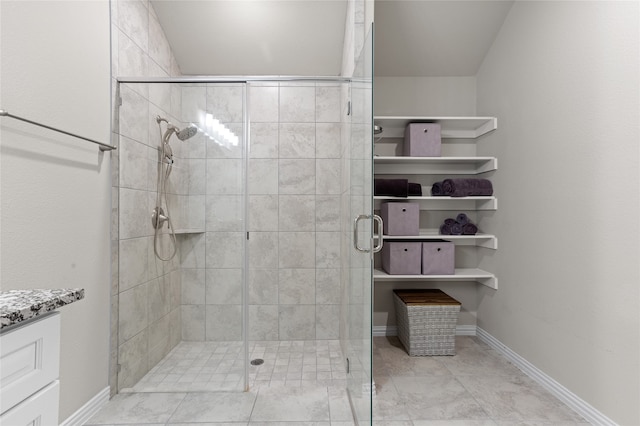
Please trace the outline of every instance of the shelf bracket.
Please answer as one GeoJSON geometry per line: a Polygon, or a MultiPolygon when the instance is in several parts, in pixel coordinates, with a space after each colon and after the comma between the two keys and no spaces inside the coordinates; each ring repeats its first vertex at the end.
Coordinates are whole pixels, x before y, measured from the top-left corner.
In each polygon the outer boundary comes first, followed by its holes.
{"type": "Polygon", "coordinates": [[[495,277],[477,279],[477,282],[497,291],[498,289],[498,281],[497,277],[493,276],[495,277]]]}

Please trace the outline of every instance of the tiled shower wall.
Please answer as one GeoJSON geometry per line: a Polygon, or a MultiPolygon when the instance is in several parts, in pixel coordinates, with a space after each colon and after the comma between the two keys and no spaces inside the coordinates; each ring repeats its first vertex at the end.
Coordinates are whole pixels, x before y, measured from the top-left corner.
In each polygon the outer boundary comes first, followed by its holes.
{"type": "MultiPolygon", "coordinates": [[[[113,80],[114,100],[121,98],[121,107],[114,103],[114,143],[119,147],[112,155],[112,206],[112,306],[110,386],[112,394],[135,383],[180,341],[180,282],[179,257],[170,263],[157,260],[153,251],[153,229],[149,218],[156,196],[159,132],[154,116],[161,115],[175,122],[181,111],[181,95],[178,86],[166,85],[123,84],[116,94],[117,83],[113,80]]],[[[161,77],[175,76],[180,74],[167,41],[152,8],[147,1],[112,0],[112,76],[161,77]]],[[[187,194],[184,185],[172,184],[170,197],[175,203],[179,194],[187,194]]],[[[184,169],[176,167],[172,174],[171,182],[183,182],[184,169]]],[[[168,252],[166,238],[162,248],[163,254],[168,252]]]]}
{"type": "MultiPolygon", "coordinates": [[[[341,83],[299,82],[249,83],[246,89],[241,85],[218,85],[182,87],[183,120],[198,123],[204,111],[211,114],[242,139],[243,90],[248,90],[250,126],[250,145],[248,179],[249,245],[249,340],[290,340],[337,339],[339,334],[340,272],[341,109],[341,83]]],[[[182,272],[182,340],[241,340],[242,308],[243,224],[244,214],[242,146],[226,147],[207,139],[205,158],[190,158],[190,195],[205,198],[202,214],[191,212],[191,217],[203,216],[206,233],[181,236],[182,272]]]]}
{"type": "Polygon", "coordinates": [[[249,174],[250,232],[250,287],[249,298],[250,338],[260,340],[337,339],[339,334],[340,272],[341,247],[340,242],[341,132],[341,86],[337,83],[280,83],[279,86],[252,87],[250,93],[252,128],[252,148],[249,174]],[[257,148],[274,145],[277,130],[278,151],[257,148]],[[268,257],[264,255],[271,252],[275,255],[268,257]]]}

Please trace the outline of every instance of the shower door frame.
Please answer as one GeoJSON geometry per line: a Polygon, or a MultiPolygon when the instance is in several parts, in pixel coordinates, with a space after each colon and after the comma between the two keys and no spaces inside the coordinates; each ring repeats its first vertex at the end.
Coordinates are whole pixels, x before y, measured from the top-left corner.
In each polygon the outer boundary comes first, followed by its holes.
{"type": "MultiPolygon", "coordinates": [[[[250,97],[249,90],[251,83],[309,82],[322,83],[345,83],[351,85],[352,78],[317,76],[218,76],[214,77],[202,76],[191,76],[187,77],[117,77],[116,97],[119,97],[120,84],[160,84],[183,83],[202,84],[235,83],[244,85],[243,131],[244,129],[243,146],[244,154],[242,160],[244,213],[243,218],[243,232],[246,236],[243,247],[244,252],[242,282],[242,341],[244,357],[244,391],[249,390],[249,334],[248,285],[249,262],[250,256],[248,242],[249,233],[248,228],[249,213],[248,204],[249,195],[247,174],[249,169],[251,143],[250,142],[251,135],[250,131],[251,119],[249,108],[250,97]]],[[[346,363],[347,354],[343,352],[343,359],[346,363]]],[[[112,371],[118,370],[117,366],[112,366],[112,371]]],[[[349,136],[349,146],[351,143],[351,136],[349,136]]],[[[119,321],[115,321],[116,328],[119,321]]],[[[372,211],[363,213],[372,214],[372,211]]],[[[115,109],[119,111],[119,106],[115,109]]]]}

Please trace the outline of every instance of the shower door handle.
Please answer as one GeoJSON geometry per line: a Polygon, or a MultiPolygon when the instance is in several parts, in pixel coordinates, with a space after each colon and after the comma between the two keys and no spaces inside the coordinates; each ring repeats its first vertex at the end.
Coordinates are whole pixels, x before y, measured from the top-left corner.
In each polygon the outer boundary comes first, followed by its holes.
{"type": "Polygon", "coordinates": [[[359,246],[358,235],[358,225],[359,221],[363,219],[367,219],[371,218],[371,215],[360,215],[355,218],[354,223],[353,235],[354,247],[357,251],[364,253],[368,253],[372,250],[369,249],[363,248],[359,246]]]}
{"type": "Polygon", "coordinates": [[[382,248],[383,244],[382,234],[383,236],[383,224],[382,220],[380,216],[373,214],[375,215],[360,215],[355,218],[354,223],[353,235],[354,247],[357,251],[364,253],[368,253],[372,251],[375,253],[379,252],[382,248]],[[359,246],[358,229],[358,225],[359,221],[365,219],[372,219],[378,223],[378,240],[376,245],[371,249],[364,248],[359,246]]]}
{"type": "Polygon", "coordinates": [[[373,247],[373,253],[376,253],[380,251],[383,247],[384,242],[383,237],[383,222],[382,218],[378,215],[374,214],[372,219],[378,223],[378,225],[377,244],[373,247]]]}

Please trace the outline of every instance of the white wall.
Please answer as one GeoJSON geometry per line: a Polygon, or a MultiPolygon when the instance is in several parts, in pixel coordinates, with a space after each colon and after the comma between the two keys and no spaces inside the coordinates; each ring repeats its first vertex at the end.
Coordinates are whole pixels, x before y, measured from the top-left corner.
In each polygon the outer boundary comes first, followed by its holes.
{"type": "Polygon", "coordinates": [[[375,76],[374,81],[375,86],[374,95],[375,115],[382,116],[468,116],[475,115],[476,91],[476,83],[475,76],[463,77],[381,77],[375,76]]]}
{"type": "Polygon", "coordinates": [[[639,226],[639,87],[638,2],[516,2],[477,76],[478,115],[497,115],[499,129],[479,145],[481,154],[498,156],[500,167],[492,179],[501,204],[497,212],[486,215],[479,226],[498,236],[500,247],[495,254],[485,257],[480,267],[495,271],[500,280],[500,290],[479,290],[478,325],[614,421],[625,425],[640,424],[639,317],[639,226]]]}
{"type": "MultiPolygon", "coordinates": [[[[1,197],[2,213],[1,244],[1,290],[37,288],[85,288],[85,299],[61,309],[62,324],[60,377],[61,381],[60,420],[64,420],[107,386],[109,343],[109,301],[110,153],[100,153],[98,146],[3,117],[1,137],[1,197]]],[[[105,1],[80,2],[72,1],[1,1],[2,46],[1,59],[1,106],[12,113],[108,143],[110,132],[109,2],[105,1]]]]}

